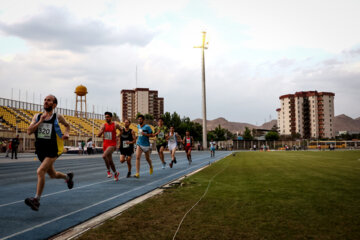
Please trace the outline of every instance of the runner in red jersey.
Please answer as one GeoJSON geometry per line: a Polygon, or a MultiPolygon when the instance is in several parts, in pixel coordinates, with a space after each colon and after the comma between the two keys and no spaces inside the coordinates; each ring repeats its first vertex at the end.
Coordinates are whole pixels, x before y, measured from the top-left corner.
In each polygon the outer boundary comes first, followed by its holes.
{"type": "Polygon", "coordinates": [[[187,155],[187,158],[189,162],[189,166],[191,164],[192,160],[191,155],[192,147],[194,140],[192,136],[190,136],[190,131],[188,130],[187,129],[185,137],[183,139],[183,143],[185,151],[187,155]]]}
{"type": "Polygon", "coordinates": [[[112,153],[115,151],[117,142],[116,141],[116,129],[119,129],[121,133],[121,128],[119,124],[115,122],[112,121],[112,113],[110,112],[105,112],[105,117],[106,123],[103,124],[97,137],[101,137],[103,134],[103,154],[102,156],[105,162],[105,163],[107,170],[107,177],[110,178],[112,177],[112,173],[110,171],[110,167],[114,173],[114,177],[115,181],[118,181],[119,173],[116,169],[112,158],[112,153]]]}

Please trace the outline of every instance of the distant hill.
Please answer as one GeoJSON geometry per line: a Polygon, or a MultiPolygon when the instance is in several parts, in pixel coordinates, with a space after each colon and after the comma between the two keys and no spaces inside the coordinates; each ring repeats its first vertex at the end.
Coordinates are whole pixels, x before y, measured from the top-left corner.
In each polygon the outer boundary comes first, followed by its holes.
{"type": "MultiPolygon", "coordinates": [[[[270,129],[277,124],[277,120],[272,120],[263,124],[264,125],[258,126],[249,123],[235,122],[231,122],[222,117],[216,119],[207,121],[207,126],[208,130],[213,130],[220,124],[222,128],[225,128],[234,133],[239,132],[243,132],[246,126],[251,129],[255,128],[260,129],[270,129]]],[[[343,114],[341,115],[335,116],[334,122],[335,132],[341,131],[345,131],[360,132],[360,118],[353,119],[350,117],[343,114]]],[[[197,118],[192,121],[202,124],[202,119],[197,118]]]]}
{"type": "MultiPolygon", "coordinates": [[[[231,122],[227,120],[224,118],[218,118],[216,119],[207,121],[207,129],[209,130],[213,130],[220,125],[221,125],[222,128],[225,128],[234,133],[238,132],[242,132],[246,129],[244,128],[247,127],[250,129],[256,128],[267,129],[271,129],[273,126],[277,121],[275,120],[265,123],[261,126],[257,126],[252,124],[247,123],[235,122],[231,122]]],[[[193,122],[196,122],[202,124],[202,119],[197,118],[199,119],[194,119],[193,122]]]]}
{"type": "Polygon", "coordinates": [[[335,116],[334,123],[335,130],[336,132],[341,131],[345,131],[360,132],[360,117],[355,119],[352,118],[344,114],[340,114],[342,115],[335,116]]]}

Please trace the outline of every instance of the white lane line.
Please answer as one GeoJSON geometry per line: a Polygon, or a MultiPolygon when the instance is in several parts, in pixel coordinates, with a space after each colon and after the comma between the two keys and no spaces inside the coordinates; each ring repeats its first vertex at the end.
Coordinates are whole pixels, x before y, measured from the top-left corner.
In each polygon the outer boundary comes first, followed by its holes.
{"type": "Polygon", "coordinates": [[[125,192],[114,196],[110,198],[106,199],[94,204],[88,206],[69,213],[61,216],[42,223],[26,229],[21,231],[4,237],[3,240],[8,239],[32,230],[36,228],[41,227],[45,225],[61,219],[79,212],[93,207],[112,200],[119,197],[129,193],[135,191],[139,190],[147,186],[163,180],[167,178],[172,177],[175,175],[179,175],[177,174],[190,170],[188,169],[196,168],[200,165],[205,165],[208,163],[201,163],[199,164],[194,166],[180,171],[172,174],[163,178],[157,180],[153,182],[151,182],[143,186],[140,186],[134,189],[125,192]]]}
{"type": "MultiPolygon", "coordinates": [[[[107,182],[113,181],[114,180],[111,179],[107,180],[90,184],[74,188],[70,190],[71,189],[67,189],[56,192],[51,193],[43,195],[42,198],[54,195],[61,193],[68,192],[68,191],[72,191],[88,187],[95,185],[100,184],[107,182]]],[[[0,208],[2,207],[11,205],[24,202],[24,200],[17,200],[19,201],[9,202],[11,203],[0,204],[0,208]]],[[[144,171],[140,171],[141,174],[145,173],[148,170],[142,170],[144,171]]],[[[121,177],[120,179],[125,179],[125,177],[121,177]]],[[[153,165],[158,165],[157,163],[153,165]]],[[[160,167],[160,162],[159,165],[160,167]]]]}

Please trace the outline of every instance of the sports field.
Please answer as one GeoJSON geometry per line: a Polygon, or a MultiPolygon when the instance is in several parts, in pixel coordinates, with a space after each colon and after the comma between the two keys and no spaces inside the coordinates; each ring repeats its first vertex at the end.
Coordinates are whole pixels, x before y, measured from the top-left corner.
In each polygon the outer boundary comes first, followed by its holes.
{"type": "Polygon", "coordinates": [[[164,193],[135,206],[118,217],[84,234],[80,239],[173,239],[175,233],[183,216],[201,197],[208,186],[209,180],[213,178],[207,194],[192,210],[184,220],[177,234],[175,239],[356,239],[360,239],[360,151],[310,152],[239,152],[212,165],[199,173],[184,180],[181,186],[168,189],[164,193]]]}

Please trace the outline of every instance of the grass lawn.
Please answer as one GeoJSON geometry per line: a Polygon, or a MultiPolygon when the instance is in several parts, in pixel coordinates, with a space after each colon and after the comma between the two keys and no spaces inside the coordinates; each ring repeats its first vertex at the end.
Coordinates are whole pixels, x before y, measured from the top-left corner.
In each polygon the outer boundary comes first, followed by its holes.
{"type": "Polygon", "coordinates": [[[215,174],[219,173],[212,182],[207,194],[202,200],[186,217],[177,235],[176,239],[292,239],[360,239],[360,151],[310,152],[241,152],[227,158],[184,180],[182,186],[170,189],[161,194],[133,207],[115,219],[111,220],[81,236],[80,239],[172,239],[180,221],[186,212],[200,199],[208,185],[209,181],[215,174]]]}

